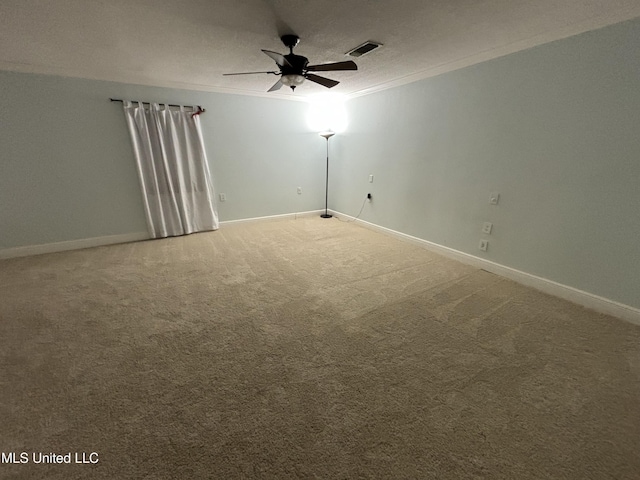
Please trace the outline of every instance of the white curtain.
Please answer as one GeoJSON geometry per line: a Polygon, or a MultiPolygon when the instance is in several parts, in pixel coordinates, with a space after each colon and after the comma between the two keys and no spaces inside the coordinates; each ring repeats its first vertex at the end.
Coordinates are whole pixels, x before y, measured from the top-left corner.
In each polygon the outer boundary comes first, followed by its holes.
{"type": "Polygon", "coordinates": [[[152,104],[145,106],[141,103],[124,101],[124,110],[134,150],[144,200],[144,204],[149,232],[152,238],[182,235],[200,231],[216,230],[219,225],[214,202],[214,192],[204,146],[199,117],[181,107],[173,110],[167,105],[152,104]]]}

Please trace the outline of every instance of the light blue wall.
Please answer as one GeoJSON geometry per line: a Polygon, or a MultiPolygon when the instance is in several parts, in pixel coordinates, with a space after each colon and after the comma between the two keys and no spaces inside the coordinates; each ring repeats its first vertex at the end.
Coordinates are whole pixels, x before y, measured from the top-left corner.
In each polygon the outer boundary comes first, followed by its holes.
{"type": "Polygon", "coordinates": [[[207,147],[213,166],[217,191],[226,193],[227,201],[219,204],[221,220],[229,220],[314,210],[324,207],[325,156],[323,139],[309,129],[306,120],[308,106],[305,102],[276,100],[266,98],[234,95],[218,95],[215,102],[220,107],[211,115],[207,119],[215,141],[209,141],[207,147]],[[302,187],[302,195],[297,195],[297,187],[302,187]]]}
{"type": "MultiPolygon", "coordinates": [[[[420,82],[348,101],[350,128],[331,139],[330,208],[356,215],[367,192],[374,194],[373,203],[365,205],[362,219],[632,306],[640,308],[640,23],[639,19],[549,44],[420,82]],[[483,221],[494,222],[494,233],[488,237],[479,232],[483,221]],[[491,191],[501,192],[501,204],[491,207],[487,200],[491,191]],[[491,243],[486,254],[476,249],[480,237],[491,243]],[[368,184],[368,174],[375,174],[374,184],[368,184]]],[[[209,110],[201,119],[216,191],[226,193],[228,202],[218,204],[221,221],[318,209],[324,207],[324,141],[306,127],[304,103],[272,99],[148,87],[68,78],[0,72],[0,249],[146,231],[133,157],[120,104],[108,102],[109,97],[203,105],[209,110]]]]}
{"type": "Polygon", "coordinates": [[[0,72],[0,248],[7,248],[146,231],[140,191],[132,153],[121,104],[109,102],[110,97],[174,103],[203,105],[208,110],[201,118],[206,147],[217,192],[225,192],[227,201],[218,205],[221,221],[318,209],[324,206],[324,146],[316,134],[308,130],[305,120],[307,105],[301,102],[140,86],[49,76],[0,72]],[[297,186],[304,188],[301,196],[296,191],[297,186]]]}
{"type": "Polygon", "coordinates": [[[373,193],[373,202],[365,206],[362,219],[635,307],[640,307],[640,21],[636,20],[580,35],[432,78],[349,101],[350,129],[334,143],[341,162],[335,162],[331,178],[334,188],[330,207],[355,216],[367,192],[373,193]],[[480,232],[484,221],[494,222],[494,233],[488,237],[480,232]],[[488,205],[491,191],[501,192],[500,205],[488,205]],[[478,250],[479,239],[487,238],[490,243],[487,253],[478,250]],[[375,174],[374,184],[368,184],[368,174],[375,174]]]}

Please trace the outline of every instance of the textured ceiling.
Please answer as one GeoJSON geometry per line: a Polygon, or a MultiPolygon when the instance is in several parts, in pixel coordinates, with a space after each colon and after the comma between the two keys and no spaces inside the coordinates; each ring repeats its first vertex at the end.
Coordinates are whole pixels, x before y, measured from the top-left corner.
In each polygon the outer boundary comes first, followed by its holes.
{"type": "Polygon", "coordinates": [[[283,33],[295,33],[302,38],[294,53],[307,56],[312,64],[345,60],[344,53],[368,40],[384,43],[383,47],[356,60],[358,72],[328,72],[322,74],[342,82],[333,91],[348,95],[360,95],[469,65],[561,38],[640,16],[640,0],[266,0],[0,0],[0,69],[98,79],[149,85],[293,98],[326,91],[323,87],[307,82],[294,93],[284,88],[276,93],[264,93],[277,79],[272,75],[222,77],[221,73],[272,70],[276,64],[259,49],[288,53],[278,38],[283,33]]]}

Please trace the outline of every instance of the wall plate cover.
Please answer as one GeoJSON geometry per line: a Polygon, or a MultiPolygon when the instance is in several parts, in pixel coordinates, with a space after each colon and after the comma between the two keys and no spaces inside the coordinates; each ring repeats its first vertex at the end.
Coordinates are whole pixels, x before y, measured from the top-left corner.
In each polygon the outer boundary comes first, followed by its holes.
{"type": "Polygon", "coordinates": [[[486,240],[480,240],[478,248],[483,251],[487,251],[488,245],[488,241],[486,240]]]}
{"type": "Polygon", "coordinates": [[[492,192],[490,195],[490,202],[488,202],[492,205],[497,205],[499,202],[500,194],[497,192],[492,192]]]}
{"type": "Polygon", "coordinates": [[[482,228],[482,232],[486,234],[491,234],[492,228],[492,223],[490,222],[484,222],[482,228]]]}

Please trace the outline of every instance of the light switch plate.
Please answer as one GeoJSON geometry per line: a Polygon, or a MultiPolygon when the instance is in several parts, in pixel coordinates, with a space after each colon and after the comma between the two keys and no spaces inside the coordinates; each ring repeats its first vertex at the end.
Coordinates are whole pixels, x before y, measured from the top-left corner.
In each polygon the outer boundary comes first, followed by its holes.
{"type": "Polygon", "coordinates": [[[500,196],[501,195],[497,192],[492,192],[490,195],[490,202],[488,202],[492,205],[498,205],[500,196]]]}

